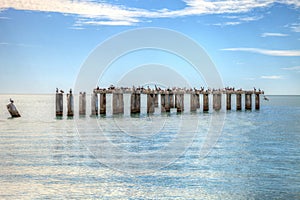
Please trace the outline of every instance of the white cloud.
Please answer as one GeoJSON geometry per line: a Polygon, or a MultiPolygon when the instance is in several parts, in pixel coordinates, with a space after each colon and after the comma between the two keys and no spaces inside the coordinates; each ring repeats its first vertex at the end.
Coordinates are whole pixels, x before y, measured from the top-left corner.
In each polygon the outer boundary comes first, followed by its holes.
{"type": "MultiPolygon", "coordinates": [[[[209,1],[207,0],[183,0],[186,4],[185,8],[178,10],[160,9],[162,10],[151,10],[128,7],[120,5],[114,5],[109,3],[92,1],[90,0],[34,0],[0,0],[0,10],[11,8],[18,10],[38,11],[45,12],[53,12],[76,16],[81,19],[89,19],[92,23],[86,23],[84,24],[101,25],[133,25],[140,22],[141,19],[150,18],[154,18],[175,17],[196,15],[211,14],[234,14],[245,13],[257,8],[262,8],[270,6],[274,3],[278,2],[296,7],[300,7],[300,4],[298,0],[242,0],[238,1],[228,0],[209,1]]],[[[262,17],[253,16],[251,17],[246,17],[238,19],[241,21],[252,21],[260,19],[262,17]]],[[[240,22],[227,22],[227,25],[236,25],[240,22]]]]}
{"type": "Polygon", "coordinates": [[[300,23],[295,23],[290,26],[290,27],[293,32],[295,32],[300,33],[300,23]]]}
{"type": "Polygon", "coordinates": [[[283,79],[283,77],[279,75],[273,75],[269,76],[262,76],[259,78],[264,79],[272,79],[276,80],[279,79],[283,79]]]}
{"type": "Polygon", "coordinates": [[[264,33],[260,36],[263,37],[284,37],[288,36],[288,34],[278,33],[271,33],[267,32],[265,33],[264,33]]]}
{"type": "Polygon", "coordinates": [[[256,53],[265,55],[274,56],[300,56],[300,50],[272,50],[256,48],[225,48],[220,50],[227,51],[240,51],[256,53]]]}
{"type": "Polygon", "coordinates": [[[292,67],[280,68],[284,70],[299,71],[298,70],[300,71],[300,66],[293,66],[295,67],[292,67]]]}

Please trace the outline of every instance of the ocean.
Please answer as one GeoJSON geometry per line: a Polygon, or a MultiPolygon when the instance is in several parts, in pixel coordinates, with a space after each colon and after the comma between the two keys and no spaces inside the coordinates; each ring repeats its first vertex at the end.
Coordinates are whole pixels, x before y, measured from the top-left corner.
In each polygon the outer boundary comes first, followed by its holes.
{"type": "MultiPolygon", "coordinates": [[[[91,117],[88,99],[87,116],[78,116],[78,102],[75,100],[75,118],[64,117],[55,118],[55,94],[50,95],[0,95],[0,199],[300,199],[300,96],[268,96],[271,100],[265,101],[261,98],[261,110],[244,111],[235,111],[233,102],[233,111],[204,113],[200,110],[193,113],[188,112],[188,104],[184,113],[178,114],[173,109],[169,115],[156,112],[152,116],[147,115],[144,106],[140,115],[130,116],[127,107],[124,115],[112,116],[109,110],[107,116],[91,117]],[[11,118],[6,109],[9,98],[13,98],[22,118],[11,118]]],[[[66,114],[66,102],[64,108],[66,114]]]]}

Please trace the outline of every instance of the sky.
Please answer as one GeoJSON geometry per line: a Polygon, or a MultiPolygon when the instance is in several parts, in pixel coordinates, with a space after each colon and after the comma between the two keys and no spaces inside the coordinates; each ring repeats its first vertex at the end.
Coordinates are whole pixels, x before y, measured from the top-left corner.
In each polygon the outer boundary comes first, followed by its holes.
{"type": "MultiPolygon", "coordinates": [[[[38,0],[0,0],[0,93],[4,94],[9,93],[54,93],[56,87],[66,90],[73,87],[79,72],[93,50],[105,41],[122,32],[141,28],[154,27],[173,30],[190,38],[203,48],[213,62],[223,81],[224,86],[239,88],[250,89],[254,87],[263,89],[266,94],[300,95],[300,0],[294,0],[138,0],[38,0]]],[[[123,55],[111,65],[99,83],[103,88],[115,83],[127,72],[138,66],[144,67],[155,62],[154,68],[159,74],[164,72],[158,66],[173,68],[177,74],[182,74],[189,82],[191,86],[196,87],[206,86],[204,81],[195,75],[195,71],[189,69],[186,63],[171,53],[152,49],[145,49],[140,51],[128,53],[127,58],[123,55]]],[[[147,73],[143,74],[140,69],[138,78],[145,78],[147,73]]]]}

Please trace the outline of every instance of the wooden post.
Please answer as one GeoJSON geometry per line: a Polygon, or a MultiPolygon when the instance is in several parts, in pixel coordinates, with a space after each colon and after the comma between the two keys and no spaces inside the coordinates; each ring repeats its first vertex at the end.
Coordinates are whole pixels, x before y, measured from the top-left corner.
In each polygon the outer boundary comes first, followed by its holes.
{"type": "Polygon", "coordinates": [[[98,115],[98,97],[97,93],[93,93],[91,96],[91,115],[98,115]]]}
{"type": "Polygon", "coordinates": [[[173,92],[169,92],[169,107],[171,108],[175,108],[174,97],[174,96],[173,92]]]}
{"type": "Polygon", "coordinates": [[[80,91],[79,98],[79,115],[86,115],[86,94],[85,92],[81,93],[80,91]]]}
{"type": "Polygon", "coordinates": [[[70,93],[68,94],[67,95],[67,116],[70,117],[74,116],[74,111],[73,113],[74,109],[74,102],[73,95],[74,94],[70,93]]]}
{"type": "Polygon", "coordinates": [[[131,114],[135,114],[140,113],[140,93],[134,92],[131,95],[131,114]]]}
{"type": "Polygon", "coordinates": [[[151,93],[150,93],[148,94],[147,95],[147,113],[154,113],[155,111],[155,94],[151,93]]]}
{"type": "Polygon", "coordinates": [[[166,96],[165,93],[161,93],[160,95],[161,99],[161,112],[166,112],[165,105],[165,100],[166,96]]]}
{"type": "Polygon", "coordinates": [[[123,97],[123,93],[118,92],[114,92],[113,95],[113,114],[119,114],[124,113],[124,106],[123,97]]]}
{"type": "Polygon", "coordinates": [[[170,112],[170,97],[169,92],[166,92],[165,97],[165,110],[166,112],[170,112]]]}
{"type": "Polygon", "coordinates": [[[100,114],[101,114],[105,115],[106,113],[106,93],[100,93],[100,114]]]}
{"type": "Polygon", "coordinates": [[[242,109],[241,102],[241,95],[242,94],[238,93],[236,95],[236,110],[241,110],[242,109]]]}
{"type": "Polygon", "coordinates": [[[205,112],[209,111],[209,94],[208,93],[204,93],[203,96],[203,111],[205,112]]]}
{"type": "Polygon", "coordinates": [[[190,111],[192,112],[197,110],[196,95],[193,93],[191,93],[190,96],[190,111]]]}
{"type": "Polygon", "coordinates": [[[213,106],[214,110],[218,111],[219,110],[221,109],[221,94],[220,93],[216,93],[214,94],[213,95],[213,106]]]}
{"type": "Polygon", "coordinates": [[[227,110],[231,110],[231,95],[232,94],[228,93],[226,95],[226,108],[227,110]]]}
{"type": "Polygon", "coordinates": [[[158,95],[159,94],[155,93],[155,106],[157,109],[158,105],[158,95]]]}
{"type": "Polygon", "coordinates": [[[255,95],[255,109],[258,110],[260,109],[260,95],[261,94],[257,93],[255,95]]]}
{"type": "Polygon", "coordinates": [[[200,108],[200,98],[198,93],[195,94],[196,102],[196,108],[200,108]]]}
{"type": "Polygon", "coordinates": [[[56,116],[63,116],[63,94],[61,93],[56,93],[56,116]]]}
{"type": "Polygon", "coordinates": [[[251,110],[252,108],[252,100],[251,95],[252,97],[252,92],[250,93],[251,92],[246,92],[245,95],[245,109],[247,110],[251,110]]]}
{"type": "Polygon", "coordinates": [[[184,94],[176,94],[175,96],[175,100],[177,111],[177,113],[180,113],[184,111],[184,94]]]}

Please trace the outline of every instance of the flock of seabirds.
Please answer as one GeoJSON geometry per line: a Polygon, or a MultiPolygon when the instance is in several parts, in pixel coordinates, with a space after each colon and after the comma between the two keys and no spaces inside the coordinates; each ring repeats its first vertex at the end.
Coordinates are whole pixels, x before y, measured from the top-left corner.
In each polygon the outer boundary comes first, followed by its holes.
{"type": "MultiPolygon", "coordinates": [[[[138,91],[142,91],[140,92],[147,91],[176,91],[193,92],[191,91],[200,92],[204,92],[223,91],[242,91],[242,88],[236,90],[234,87],[226,87],[223,89],[209,89],[211,88],[205,89],[204,87],[200,87],[200,89],[193,88],[188,89],[184,88],[179,88],[175,87],[171,88],[163,89],[155,85],[155,89],[154,90],[152,89],[148,86],[147,88],[143,87],[137,87],[133,86],[132,88],[126,87],[116,87],[112,85],[109,86],[111,87],[105,88],[99,88],[99,86],[93,90],[96,91],[116,90],[129,91],[127,92],[138,91]]],[[[7,106],[7,108],[12,117],[21,117],[21,116],[16,108],[16,106],[14,104],[14,100],[10,98],[10,102],[7,106]]],[[[62,90],[58,90],[60,89],[56,88],[56,93],[60,93],[62,94],[65,92],[62,90]]],[[[254,92],[258,91],[259,92],[264,92],[260,89],[257,90],[254,86],[253,90],[254,92]]],[[[264,95],[264,100],[269,101],[269,98],[265,96],[264,95]]],[[[72,94],[72,89],[71,90],[70,88],[69,93],[72,94]]]]}

